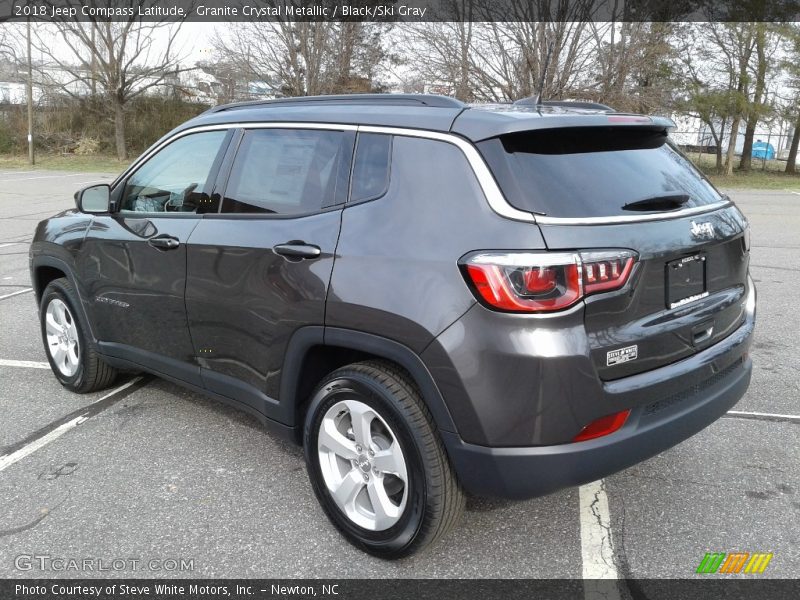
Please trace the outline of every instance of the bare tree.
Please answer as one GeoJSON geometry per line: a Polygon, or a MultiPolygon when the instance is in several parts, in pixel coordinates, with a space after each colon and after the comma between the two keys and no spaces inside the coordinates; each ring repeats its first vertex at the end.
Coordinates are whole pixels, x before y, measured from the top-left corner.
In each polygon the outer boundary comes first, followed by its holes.
{"type": "Polygon", "coordinates": [[[443,0],[438,6],[440,18],[452,18],[456,21],[437,20],[404,26],[401,38],[406,52],[405,63],[413,65],[413,78],[433,85],[463,101],[473,101],[474,97],[473,31],[477,24],[473,22],[477,6],[476,0],[443,0]]]}
{"type": "Polygon", "coordinates": [[[407,31],[408,62],[414,65],[416,77],[447,88],[460,99],[496,102],[514,100],[533,95],[539,82],[550,44],[554,46],[551,63],[544,82],[544,96],[552,98],[562,98],[581,88],[591,64],[591,38],[586,34],[593,0],[505,0],[501,6],[509,22],[492,22],[489,17],[498,10],[496,3],[471,0],[451,0],[443,5],[445,12],[461,21],[416,24],[407,31]]]}
{"type": "MultiPolygon", "coordinates": [[[[406,53],[404,63],[412,66],[412,78],[426,84],[434,86],[438,91],[450,94],[463,101],[473,101],[476,84],[473,78],[473,30],[476,24],[468,20],[452,22],[424,22],[405,27],[401,36],[406,53]]],[[[471,4],[470,0],[465,1],[471,4]]]]}
{"type": "Polygon", "coordinates": [[[266,82],[278,88],[282,95],[299,96],[379,90],[378,67],[390,57],[383,46],[382,35],[389,26],[371,23],[347,22],[299,22],[279,20],[275,22],[244,24],[218,32],[214,41],[215,49],[222,60],[236,66],[238,70],[256,80],[266,82]]]}
{"type": "Polygon", "coordinates": [[[757,123],[766,115],[770,113],[771,108],[766,101],[767,79],[775,69],[777,50],[780,37],[771,25],[765,22],[754,23],[755,33],[755,53],[756,61],[750,77],[754,84],[752,96],[748,98],[747,106],[745,110],[746,126],[742,153],[739,166],[739,170],[750,170],[752,161],[752,149],[757,123]]]}
{"type": "MultiPolygon", "coordinates": [[[[94,20],[87,22],[63,22],[54,24],[55,32],[44,26],[37,27],[34,38],[36,49],[45,56],[50,64],[39,67],[42,83],[75,98],[83,98],[89,93],[101,100],[114,125],[117,156],[121,160],[127,159],[125,127],[125,108],[132,99],[162,85],[181,71],[180,62],[182,58],[175,39],[182,23],[166,22],[143,22],[132,16],[128,21],[117,22],[94,20]]],[[[129,0],[125,4],[135,7],[151,4],[150,0],[129,0]]]]}
{"type": "Polygon", "coordinates": [[[17,58],[17,49],[19,44],[18,25],[17,26],[6,24],[0,28],[0,60],[11,62],[15,62],[17,58]]]}
{"type": "Polygon", "coordinates": [[[786,26],[784,31],[786,46],[786,58],[782,65],[787,75],[789,86],[792,90],[792,94],[790,106],[788,113],[793,122],[793,132],[785,169],[786,174],[793,174],[797,172],[796,166],[798,150],[800,143],[800,24],[795,23],[786,26]]]}
{"type": "Polygon", "coordinates": [[[747,111],[751,61],[756,45],[756,24],[744,22],[709,22],[694,24],[691,44],[684,47],[684,66],[689,67],[693,89],[703,92],[692,97],[700,104],[708,104],[703,94],[714,100],[716,113],[729,121],[730,125],[724,164],[724,174],[732,175],[734,159],[739,131],[747,111]]]}
{"type": "Polygon", "coordinates": [[[638,112],[648,112],[665,109],[670,103],[672,90],[674,86],[672,64],[677,57],[676,48],[671,42],[675,25],[671,23],[630,21],[631,16],[622,12],[612,14],[615,18],[624,20],[605,23],[592,22],[589,26],[595,43],[594,61],[595,81],[587,87],[586,96],[612,106],[617,109],[638,112]]]}

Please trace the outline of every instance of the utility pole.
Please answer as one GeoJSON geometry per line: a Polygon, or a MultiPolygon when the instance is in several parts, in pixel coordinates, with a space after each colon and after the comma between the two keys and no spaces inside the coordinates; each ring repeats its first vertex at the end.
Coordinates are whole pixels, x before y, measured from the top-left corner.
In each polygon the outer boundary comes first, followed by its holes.
{"type": "Polygon", "coordinates": [[[33,137],[33,97],[32,74],[31,27],[30,17],[27,21],[27,59],[28,63],[27,94],[28,126],[28,158],[31,165],[35,164],[33,137]]]}
{"type": "Polygon", "coordinates": [[[97,55],[97,49],[95,37],[96,28],[94,20],[90,21],[91,27],[91,92],[93,101],[97,91],[96,89],[97,55]]]}

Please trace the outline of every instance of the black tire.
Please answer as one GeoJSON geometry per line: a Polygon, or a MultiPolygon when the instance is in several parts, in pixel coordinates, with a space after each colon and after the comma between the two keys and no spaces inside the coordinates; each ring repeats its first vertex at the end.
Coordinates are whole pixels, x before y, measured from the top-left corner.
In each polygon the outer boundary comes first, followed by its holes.
{"type": "Polygon", "coordinates": [[[91,339],[87,334],[88,327],[79,308],[79,301],[75,290],[66,278],[60,278],[51,282],[45,289],[41,300],[39,312],[42,337],[48,361],[55,376],[64,387],[76,393],[87,393],[103,389],[111,385],[117,376],[117,371],[105,363],[97,354],[91,339]],[[49,348],[45,321],[47,308],[56,299],[64,303],[69,310],[69,317],[74,320],[79,348],[78,357],[78,366],[76,372],[71,375],[65,375],[56,364],[49,348]]]}
{"type": "Polygon", "coordinates": [[[341,368],[328,375],[313,395],[306,415],[303,440],[307,468],[314,491],[327,516],[350,543],[373,555],[387,559],[399,558],[413,554],[444,536],[457,522],[464,508],[465,500],[429,412],[412,380],[403,372],[390,363],[381,361],[367,361],[341,368]],[[381,531],[375,531],[356,524],[336,503],[327,487],[321,468],[318,441],[320,428],[327,411],[339,401],[355,399],[369,407],[388,425],[401,447],[407,470],[408,492],[404,510],[395,525],[381,531]]]}

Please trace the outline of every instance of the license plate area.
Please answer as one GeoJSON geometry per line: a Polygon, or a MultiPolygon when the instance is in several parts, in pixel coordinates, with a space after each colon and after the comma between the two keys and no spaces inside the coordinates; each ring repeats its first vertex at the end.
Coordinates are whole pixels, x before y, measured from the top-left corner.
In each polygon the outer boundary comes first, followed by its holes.
{"type": "Polygon", "coordinates": [[[671,261],[666,264],[666,279],[665,283],[667,307],[671,309],[702,298],[708,295],[706,284],[706,256],[701,253],[671,261]]]}

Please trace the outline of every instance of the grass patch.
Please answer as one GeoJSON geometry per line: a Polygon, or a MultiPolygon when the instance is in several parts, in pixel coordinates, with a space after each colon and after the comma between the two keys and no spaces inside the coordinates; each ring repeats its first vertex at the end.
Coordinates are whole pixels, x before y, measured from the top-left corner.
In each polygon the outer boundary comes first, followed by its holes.
{"type": "MultiPolygon", "coordinates": [[[[752,162],[752,169],[748,171],[739,171],[734,168],[733,174],[729,176],[718,174],[716,170],[715,156],[710,154],[704,154],[690,153],[689,157],[711,181],[714,185],[720,188],[744,188],[757,189],[800,190],[800,174],[789,175],[784,172],[786,161],[770,160],[765,163],[760,159],[754,158],[752,162]]],[[[741,160],[736,156],[735,165],[741,160]]]]}
{"type": "Polygon", "coordinates": [[[120,161],[114,157],[102,155],[82,155],[36,154],[36,163],[32,168],[29,164],[27,155],[0,155],[0,169],[41,170],[53,170],[109,173],[116,174],[120,173],[129,165],[131,161],[120,161]]]}

